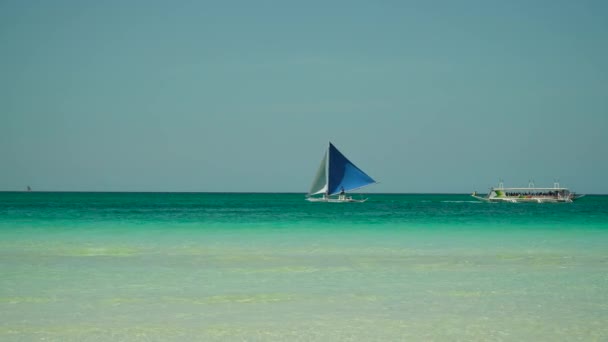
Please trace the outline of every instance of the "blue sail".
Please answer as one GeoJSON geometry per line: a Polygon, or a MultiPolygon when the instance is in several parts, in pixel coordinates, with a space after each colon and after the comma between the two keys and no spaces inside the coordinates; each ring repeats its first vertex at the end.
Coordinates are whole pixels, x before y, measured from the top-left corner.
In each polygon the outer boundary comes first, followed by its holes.
{"type": "Polygon", "coordinates": [[[340,193],[342,190],[347,191],[363,187],[377,182],[348,160],[331,142],[329,145],[328,186],[328,195],[334,195],[340,193]]]}

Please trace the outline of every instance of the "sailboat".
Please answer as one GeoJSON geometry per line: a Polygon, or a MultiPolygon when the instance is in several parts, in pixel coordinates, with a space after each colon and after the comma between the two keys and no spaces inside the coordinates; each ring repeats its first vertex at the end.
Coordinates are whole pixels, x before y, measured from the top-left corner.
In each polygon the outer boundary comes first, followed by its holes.
{"type": "Polygon", "coordinates": [[[312,202],[364,202],[368,199],[353,199],[352,196],[347,196],[346,192],[361,188],[377,182],[350,161],[330,142],[315,176],[311,187],[306,199],[312,202]],[[313,196],[322,194],[321,198],[313,196]],[[337,195],[337,197],[330,197],[337,195]]]}

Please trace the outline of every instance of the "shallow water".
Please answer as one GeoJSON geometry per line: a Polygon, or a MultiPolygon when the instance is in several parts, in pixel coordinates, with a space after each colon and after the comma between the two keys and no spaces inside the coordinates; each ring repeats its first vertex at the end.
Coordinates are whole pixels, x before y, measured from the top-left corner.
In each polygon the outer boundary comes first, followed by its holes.
{"type": "Polygon", "coordinates": [[[496,204],[476,202],[466,195],[372,195],[366,204],[307,203],[301,194],[17,193],[0,193],[0,340],[5,341],[182,341],[186,340],[221,341],[349,340],[358,341],[413,340],[428,341],[537,341],[608,340],[608,196],[589,196],[570,204],[496,204]]]}

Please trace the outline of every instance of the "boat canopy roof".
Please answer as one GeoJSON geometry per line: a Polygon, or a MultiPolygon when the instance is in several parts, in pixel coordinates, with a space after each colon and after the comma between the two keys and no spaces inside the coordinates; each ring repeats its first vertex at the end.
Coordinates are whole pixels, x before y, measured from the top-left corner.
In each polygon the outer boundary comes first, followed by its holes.
{"type": "Polygon", "coordinates": [[[564,188],[558,187],[560,188],[552,187],[541,188],[533,187],[527,187],[513,188],[493,187],[492,190],[499,190],[514,191],[512,190],[519,191],[555,191],[568,190],[568,188],[564,188]]]}

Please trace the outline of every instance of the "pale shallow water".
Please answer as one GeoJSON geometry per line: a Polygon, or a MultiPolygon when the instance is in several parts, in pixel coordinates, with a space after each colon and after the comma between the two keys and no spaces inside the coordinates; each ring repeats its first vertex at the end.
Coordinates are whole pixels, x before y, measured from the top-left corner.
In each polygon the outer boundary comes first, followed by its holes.
{"type": "Polygon", "coordinates": [[[0,341],[314,341],[608,341],[608,196],[591,196],[571,204],[492,204],[473,202],[465,195],[370,195],[370,200],[362,204],[307,203],[300,194],[170,194],[0,193],[0,341]]]}

